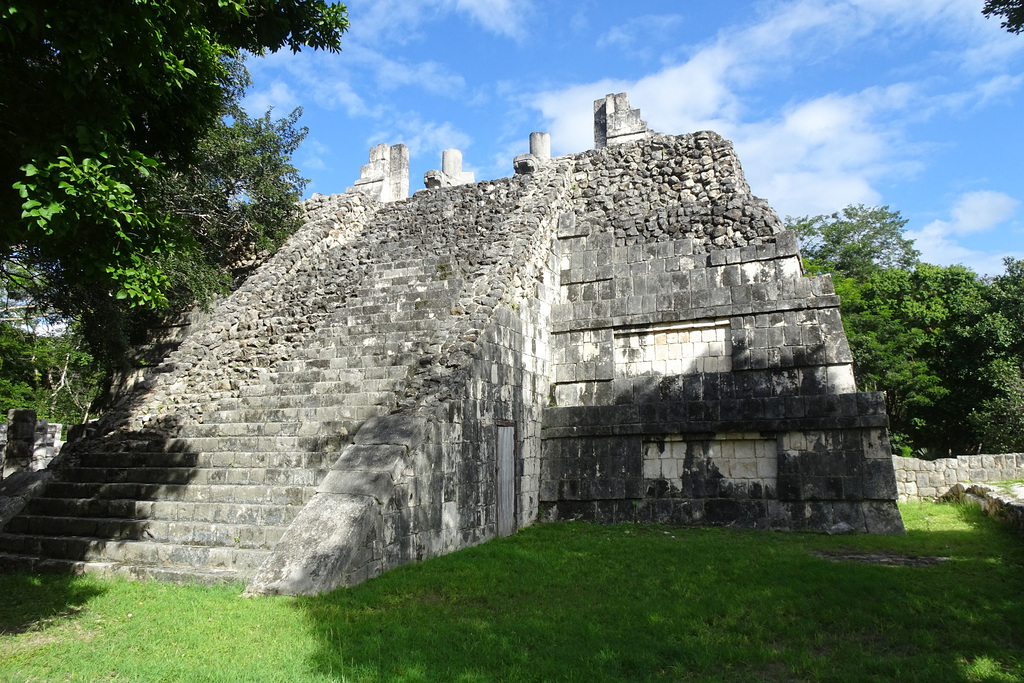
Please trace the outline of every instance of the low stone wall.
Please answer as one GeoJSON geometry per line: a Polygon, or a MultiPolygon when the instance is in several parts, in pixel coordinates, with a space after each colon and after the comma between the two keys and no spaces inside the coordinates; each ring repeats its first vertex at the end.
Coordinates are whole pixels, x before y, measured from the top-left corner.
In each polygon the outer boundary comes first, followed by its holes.
{"type": "Polygon", "coordinates": [[[991,455],[972,455],[930,460],[893,456],[893,464],[896,478],[899,502],[931,500],[944,494],[956,484],[1004,481],[1024,478],[1024,453],[991,455]]]}
{"type": "Polygon", "coordinates": [[[1018,533],[1024,534],[1024,503],[1013,495],[989,486],[981,485],[974,485],[966,489],[967,498],[976,500],[986,514],[1008,522],[1018,533]]]}

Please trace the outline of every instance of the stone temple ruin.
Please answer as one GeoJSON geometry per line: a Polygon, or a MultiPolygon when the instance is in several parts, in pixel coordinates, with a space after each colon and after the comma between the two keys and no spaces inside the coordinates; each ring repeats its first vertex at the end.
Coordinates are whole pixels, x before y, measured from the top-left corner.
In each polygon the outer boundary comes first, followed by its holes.
{"type": "Polygon", "coordinates": [[[428,187],[408,200],[408,150],[378,145],[351,191],[302,203],[308,222],[238,290],[190,327],[175,350],[146,372],[91,435],[68,444],[0,535],[0,561],[19,569],[88,571],[183,581],[245,580],[249,593],[312,593],[358,582],[394,566],[454,551],[544,519],[682,523],[783,530],[902,532],[882,394],[856,391],[836,296],[828,276],[804,277],[796,240],[765,201],[752,196],[731,144],[711,131],[677,136],[652,133],[622,93],[595,102],[595,150],[552,158],[547,134],[531,136],[531,154],[516,158],[514,177],[473,183],[450,153],[428,187]]]}

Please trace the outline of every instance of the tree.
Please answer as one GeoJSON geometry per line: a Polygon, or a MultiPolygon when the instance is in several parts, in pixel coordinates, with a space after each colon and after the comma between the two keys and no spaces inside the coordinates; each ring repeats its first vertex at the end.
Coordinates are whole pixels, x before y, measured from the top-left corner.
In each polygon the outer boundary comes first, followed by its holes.
{"type": "Polygon", "coordinates": [[[12,0],[0,12],[0,171],[0,261],[40,264],[55,287],[106,290],[134,304],[159,305],[166,301],[167,276],[151,256],[189,244],[188,234],[160,201],[159,186],[170,173],[182,172],[195,162],[198,141],[216,124],[233,87],[231,61],[243,50],[258,52],[306,46],[337,51],[347,22],[344,5],[315,0],[137,0],[130,2],[12,0]]]}
{"type": "Polygon", "coordinates": [[[77,423],[87,418],[90,406],[98,391],[101,374],[91,355],[85,349],[83,340],[74,323],[69,329],[53,311],[40,310],[17,291],[4,289],[0,291],[0,419],[5,419],[10,408],[33,408],[39,417],[62,423],[77,423]]]}
{"type": "Polygon", "coordinates": [[[889,268],[873,272],[864,280],[840,278],[835,287],[841,298],[844,327],[854,356],[854,373],[861,390],[884,390],[894,444],[899,446],[944,454],[971,452],[979,443],[966,422],[971,410],[987,395],[980,368],[986,363],[983,352],[964,353],[964,347],[979,343],[974,326],[986,307],[984,283],[971,271],[961,266],[944,267],[921,263],[912,270],[889,268]]]}
{"type": "Polygon", "coordinates": [[[913,240],[903,237],[903,229],[907,222],[897,211],[891,211],[888,206],[867,208],[861,204],[848,206],[840,212],[824,215],[786,218],[786,225],[800,235],[805,265],[809,272],[826,272],[841,276],[862,279],[879,270],[893,267],[907,269],[916,265],[920,254],[913,246],[913,240]]]}
{"type": "Polygon", "coordinates": [[[184,171],[173,174],[162,187],[165,202],[194,238],[197,251],[206,262],[234,280],[249,273],[266,254],[274,250],[299,227],[298,200],[307,181],[291,163],[291,158],[309,130],[297,125],[302,109],[293,110],[287,117],[274,121],[270,110],[258,118],[250,118],[236,100],[226,106],[226,119],[212,129],[198,144],[199,161],[184,171]]]}
{"type": "Polygon", "coordinates": [[[1001,23],[1001,27],[1010,32],[1020,34],[1024,28],[1024,0],[987,0],[982,11],[985,16],[991,18],[993,15],[1005,18],[1001,23]]]}
{"type": "Polygon", "coordinates": [[[196,162],[166,175],[153,198],[174,221],[184,237],[175,249],[141,256],[141,263],[166,277],[163,292],[168,304],[159,309],[132,306],[130,300],[113,298],[103,285],[60,277],[59,265],[40,258],[17,264],[24,297],[39,307],[43,304],[59,311],[73,311],[77,331],[99,364],[108,369],[121,365],[127,347],[146,342],[147,329],[230,290],[300,226],[298,204],[305,182],[291,162],[291,157],[306,134],[306,129],[296,125],[301,112],[299,108],[283,119],[273,120],[270,110],[261,117],[249,117],[238,104],[249,76],[240,62],[232,64],[236,85],[224,107],[224,114],[197,144],[196,162]]]}

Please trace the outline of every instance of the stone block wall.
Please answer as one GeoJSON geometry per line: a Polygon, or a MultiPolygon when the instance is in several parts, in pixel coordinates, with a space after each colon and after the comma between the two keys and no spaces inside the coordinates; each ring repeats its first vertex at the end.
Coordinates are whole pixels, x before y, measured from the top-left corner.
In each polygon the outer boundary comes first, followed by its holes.
{"type": "Polygon", "coordinates": [[[882,395],[855,391],[851,354],[840,322],[839,303],[828,277],[803,277],[795,235],[783,230],[775,212],[751,196],[730,144],[710,133],[669,139],[659,136],[576,159],[577,211],[561,220],[555,250],[561,261],[559,302],[552,308],[553,405],[546,410],[540,498],[549,518],[725,524],[769,528],[852,529],[874,532],[900,532],[882,395]]]}
{"type": "Polygon", "coordinates": [[[933,500],[943,495],[956,484],[995,482],[1024,479],[1024,454],[989,454],[969,455],[931,460],[893,456],[892,461],[900,501],[912,501],[933,500]]]}

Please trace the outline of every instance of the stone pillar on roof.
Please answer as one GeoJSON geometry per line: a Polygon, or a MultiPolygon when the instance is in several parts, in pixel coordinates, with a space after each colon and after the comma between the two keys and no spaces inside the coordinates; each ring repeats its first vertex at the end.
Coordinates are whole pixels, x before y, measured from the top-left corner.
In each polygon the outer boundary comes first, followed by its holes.
{"type": "Polygon", "coordinates": [[[546,132],[532,132],[530,136],[530,152],[527,154],[519,155],[514,158],[513,165],[516,174],[533,173],[542,165],[546,163],[550,160],[550,134],[546,132]]]}
{"type": "Polygon", "coordinates": [[[409,196],[409,150],[404,144],[392,145],[382,143],[370,149],[368,164],[361,166],[359,179],[355,181],[354,185],[346,188],[346,192],[358,192],[382,202],[389,202],[404,199],[409,196]]]}
{"type": "Polygon", "coordinates": [[[595,149],[600,149],[610,145],[634,141],[646,137],[650,134],[645,121],[640,119],[640,110],[630,108],[627,93],[609,94],[594,102],[594,135],[595,149]]]}
{"type": "Polygon", "coordinates": [[[424,186],[429,189],[475,183],[475,178],[473,172],[462,172],[462,154],[460,150],[452,148],[442,151],[442,170],[428,170],[424,176],[424,186]]]}

